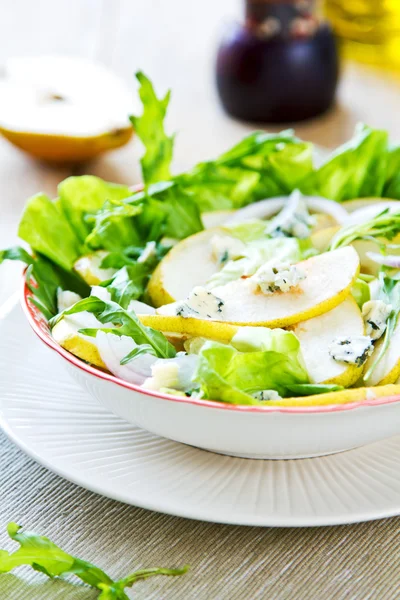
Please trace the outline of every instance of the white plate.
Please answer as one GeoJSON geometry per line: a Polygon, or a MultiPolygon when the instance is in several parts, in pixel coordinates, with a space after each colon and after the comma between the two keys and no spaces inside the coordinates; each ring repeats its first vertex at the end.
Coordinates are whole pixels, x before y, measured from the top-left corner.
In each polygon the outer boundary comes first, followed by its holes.
{"type": "Polygon", "coordinates": [[[69,379],[56,356],[38,340],[30,329],[19,307],[15,307],[0,323],[0,406],[1,424],[6,432],[20,447],[37,461],[69,480],[105,496],[131,504],[158,511],[207,521],[260,526],[307,526],[340,524],[371,520],[400,514],[400,436],[353,451],[317,459],[278,461],[248,460],[218,455],[160,438],[126,423],[100,406],[69,379]]]}

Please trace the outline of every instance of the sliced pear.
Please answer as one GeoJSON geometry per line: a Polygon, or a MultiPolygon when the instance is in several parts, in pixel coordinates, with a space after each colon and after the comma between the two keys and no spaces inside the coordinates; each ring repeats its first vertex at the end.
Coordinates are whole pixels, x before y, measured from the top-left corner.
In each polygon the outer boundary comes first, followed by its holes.
{"type": "Polygon", "coordinates": [[[378,398],[394,396],[400,394],[400,385],[387,385],[379,387],[364,387],[342,390],[344,391],[332,392],[304,397],[287,398],[268,402],[268,406],[283,406],[294,407],[317,406],[347,404],[357,402],[364,402],[373,400],[378,398]]]}
{"type": "Polygon", "coordinates": [[[13,57],[3,65],[0,87],[0,132],[14,145],[40,159],[53,162],[75,162],[89,159],[103,152],[126,144],[132,136],[133,130],[128,118],[132,105],[132,93],[122,80],[103,66],[85,59],[61,56],[13,57]]]}
{"type": "MultiPolygon", "coordinates": [[[[383,385],[395,383],[400,377],[400,319],[399,319],[390,340],[389,345],[382,359],[373,371],[367,382],[369,384],[374,386],[379,385],[383,385]]],[[[376,343],[374,352],[369,358],[365,366],[365,372],[366,374],[378,355],[384,341],[384,336],[376,343]]]]}
{"type": "MultiPolygon", "coordinates": [[[[341,204],[343,208],[347,210],[348,213],[352,213],[359,209],[371,207],[373,205],[378,205],[387,202],[391,202],[395,200],[388,198],[377,197],[375,198],[359,198],[345,201],[341,204]]],[[[383,208],[380,209],[383,210],[383,208]]]]}
{"type": "Polygon", "coordinates": [[[62,347],[84,361],[97,367],[107,370],[106,366],[100,356],[100,354],[93,338],[80,334],[78,329],[96,327],[105,327],[91,313],[83,312],[78,314],[65,317],[60,320],[52,329],[52,336],[62,347]]]}
{"type": "Polygon", "coordinates": [[[191,236],[177,244],[158,265],[152,276],[148,286],[148,292],[153,304],[157,307],[173,302],[178,299],[185,298],[195,286],[202,285],[219,270],[218,264],[213,257],[210,241],[214,235],[221,234],[223,230],[218,228],[211,228],[191,236]]]}
{"type": "Polygon", "coordinates": [[[339,231],[340,227],[338,226],[334,226],[321,229],[317,229],[311,236],[311,242],[313,247],[320,252],[324,252],[327,251],[335,234],[339,231]]]}
{"type": "Polygon", "coordinates": [[[207,212],[202,213],[201,218],[205,229],[208,229],[224,225],[226,221],[234,215],[235,211],[233,210],[221,210],[217,211],[213,211],[207,212]]]}
{"type": "Polygon", "coordinates": [[[100,266],[103,260],[108,254],[106,251],[98,251],[91,254],[85,255],[78,259],[74,265],[74,269],[84,280],[88,285],[93,286],[97,285],[103,281],[111,278],[115,274],[117,270],[112,268],[102,269],[100,266]]]}
{"type": "Polygon", "coordinates": [[[300,341],[302,353],[309,376],[312,383],[326,383],[340,385],[348,388],[358,380],[362,372],[362,367],[337,362],[331,357],[328,349],[333,340],[337,337],[348,337],[364,335],[364,324],[360,309],[354,300],[350,297],[330,311],[319,316],[297,324],[292,329],[300,341]]]}
{"type": "Polygon", "coordinates": [[[237,326],[219,321],[205,320],[194,318],[186,318],[174,316],[160,315],[137,315],[143,324],[164,333],[167,337],[171,334],[195,337],[205,337],[214,341],[229,342],[238,330],[237,326]]]}
{"type": "MultiPolygon", "coordinates": [[[[223,324],[275,327],[286,327],[312,318],[332,310],[347,298],[359,272],[359,258],[353,247],[347,247],[319,255],[299,263],[299,267],[305,275],[305,279],[285,293],[277,292],[270,294],[264,294],[256,288],[251,278],[233,281],[224,286],[213,288],[212,293],[224,302],[223,320],[213,322],[223,324]]],[[[158,308],[157,313],[169,318],[167,331],[184,332],[189,333],[187,322],[191,321],[196,322],[196,318],[188,318],[176,316],[177,302],[158,308]]],[[[204,324],[212,322],[198,319],[199,323],[193,335],[207,335],[204,324]]],[[[208,325],[208,331],[213,325],[208,325]]]]}

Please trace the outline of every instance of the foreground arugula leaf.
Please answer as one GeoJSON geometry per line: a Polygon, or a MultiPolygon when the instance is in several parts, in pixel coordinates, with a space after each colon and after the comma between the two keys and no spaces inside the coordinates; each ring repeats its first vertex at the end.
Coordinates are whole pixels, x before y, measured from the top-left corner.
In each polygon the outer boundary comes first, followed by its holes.
{"type": "Polygon", "coordinates": [[[6,528],[11,539],[20,544],[20,548],[13,553],[9,553],[5,550],[0,550],[0,573],[6,573],[19,566],[27,565],[51,578],[69,574],[74,575],[85,583],[101,592],[98,596],[99,600],[129,600],[124,590],[131,587],[137,582],[156,575],[173,576],[179,576],[185,574],[189,568],[188,564],[178,569],[153,568],[139,570],[122,579],[115,581],[111,578],[101,569],[89,562],[70,555],[55,544],[46,537],[23,531],[21,527],[12,521],[6,528]]]}
{"type": "Polygon", "coordinates": [[[170,92],[169,90],[163,99],[157,98],[152,83],[141,71],[136,73],[136,77],[140,85],[139,90],[139,94],[143,104],[143,114],[139,117],[130,115],[130,119],[138,136],[145,147],[145,153],[141,160],[143,179],[146,185],[159,181],[171,179],[170,166],[172,158],[174,136],[168,137],[165,132],[164,125],[164,120],[170,99],[170,92]]]}
{"type": "Polygon", "coordinates": [[[94,314],[99,321],[105,324],[111,322],[115,327],[111,328],[89,329],[83,329],[79,332],[96,338],[98,330],[120,336],[126,336],[130,337],[140,346],[144,344],[149,345],[153,350],[154,354],[160,358],[174,358],[176,354],[174,346],[168,342],[166,338],[162,333],[142,324],[133,311],[127,311],[114,302],[104,302],[93,295],[78,302],[69,309],[62,312],[54,318],[50,320],[50,326],[54,327],[57,322],[64,316],[86,311],[94,314]]]}

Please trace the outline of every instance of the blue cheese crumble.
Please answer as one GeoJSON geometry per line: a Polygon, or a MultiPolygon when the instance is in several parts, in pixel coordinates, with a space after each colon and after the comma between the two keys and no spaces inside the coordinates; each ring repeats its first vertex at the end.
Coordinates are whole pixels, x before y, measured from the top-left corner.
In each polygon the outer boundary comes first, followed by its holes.
{"type": "Polygon", "coordinates": [[[270,223],[265,232],[274,237],[284,236],[287,237],[294,237],[300,239],[304,239],[310,236],[312,227],[314,226],[316,221],[314,217],[309,214],[307,206],[300,192],[296,190],[291,195],[286,205],[283,209],[270,223]]]}
{"type": "Polygon", "coordinates": [[[252,278],[253,282],[257,285],[264,294],[271,294],[275,292],[288,292],[306,278],[304,271],[299,266],[286,263],[275,264],[271,263],[266,263],[259,269],[252,278]]]}
{"type": "Polygon", "coordinates": [[[215,260],[221,265],[225,264],[231,260],[235,260],[244,256],[245,254],[245,245],[240,240],[230,236],[216,234],[211,239],[212,254],[215,260]]]}
{"type": "Polygon", "coordinates": [[[281,398],[277,391],[271,389],[269,390],[264,390],[257,392],[251,395],[257,400],[262,401],[269,401],[282,399],[281,398]]]}
{"type": "Polygon", "coordinates": [[[368,358],[372,353],[374,349],[372,339],[368,336],[355,336],[347,338],[337,338],[329,345],[329,354],[335,361],[360,366],[364,365],[368,358]]]}
{"type": "Polygon", "coordinates": [[[385,331],[387,326],[387,321],[393,309],[391,305],[386,303],[381,300],[373,300],[365,303],[362,309],[362,314],[365,325],[366,333],[371,339],[375,341],[381,338],[385,331]]]}
{"type": "Polygon", "coordinates": [[[186,300],[178,303],[176,307],[176,315],[186,318],[191,317],[206,319],[220,319],[223,317],[224,309],[224,301],[203,287],[197,285],[191,292],[186,300]]]}

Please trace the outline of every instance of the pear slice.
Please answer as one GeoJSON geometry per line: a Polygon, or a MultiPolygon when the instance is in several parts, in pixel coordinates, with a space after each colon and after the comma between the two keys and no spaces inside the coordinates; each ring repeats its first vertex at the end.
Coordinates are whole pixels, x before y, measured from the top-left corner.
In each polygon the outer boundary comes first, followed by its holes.
{"type": "MultiPolygon", "coordinates": [[[[212,328],[212,323],[228,323],[234,325],[241,325],[275,327],[286,327],[312,318],[332,310],[347,298],[359,272],[359,257],[353,247],[346,247],[316,256],[299,263],[299,267],[305,275],[305,279],[285,293],[279,292],[264,294],[256,288],[251,278],[243,278],[213,289],[212,293],[224,302],[223,319],[215,321],[176,316],[177,302],[158,308],[157,313],[166,317],[167,331],[183,332],[207,336],[205,323],[209,323],[207,327],[208,331],[212,328]],[[189,321],[193,321],[193,331],[188,331],[189,321]]],[[[175,275],[179,279],[179,271],[175,275]]]]}
{"type": "Polygon", "coordinates": [[[225,224],[234,214],[236,210],[220,210],[216,211],[211,211],[202,213],[201,218],[205,229],[208,229],[221,226],[225,224]]]}
{"type": "Polygon", "coordinates": [[[363,387],[350,389],[346,389],[341,391],[325,393],[311,396],[288,398],[268,402],[268,406],[290,406],[294,407],[317,406],[348,404],[358,402],[362,402],[373,401],[374,399],[393,396],[400,394],[400,385],[386,385],[378,387],[363,387]]]}
{"type": "Polygon", "coordinates": [[[122,80],[103,66],[85,59],[63,56],[14,57],[3,64],[0,82],[0,132],[13,144],[39,159],[57,163],[88,160],[102,152],[125,145],[132,136],[133,130],[128,118],[132,108],[132,93],[122,80]]]}
{"type": "Polygon", "coordinates": [[[101,250],[81,257],[74,263],[74,269],[89,286],[96,286],[102,282],[108,280],[116,273],[117,269],[111,268],[105,268],[107,269],[100,268],[101,263],[108,253],[101,250]]]}
{"type": "MultiPolygon", "coordinates": [[[[373,371],[367,382],[370,386],[383,385],[395,383],[400,377],[400,319],[399,319],[390,340],[389,345],[382,359],[373,371]]],[[[369,358],[365,366],[365,373],[367,372],[377,357],[384,341],[384,336],[375,345],[375,349],[373,353],[369,358]]]]}
{"type": "Polygon", "coordinates": [[[364,336],[364,324],[360,309],[353,298],[349,297],[337,307],[330,311],[319,316],[297,324],[292,329],[300,342],[302,353],[309,376],[312,383],[326,383],[340,385],[348,388],[358,380],[362,372],[362,367],[338,362],[331,357],[329,351],[329,346],[336,337],[364,336]]]}
{"type": "Polygon", "coordinates": [[[95,342],[94,338],[79,333],[79,329],[97,327],[105,327],[91,313],[83,312],[78,314],[64,317],[52,328],[52,337],[66,350],[90,364],[103,369],[107,370],[106,366],[101,357],[95,342]]]}
{"type": "Polygon", "coordinates": [[[178,300],[187,297],[192,289],[198,285],[202,285],[218,272],[219,267],[212,254],[211,240],[215,235],[224,232],[219,228],[211,228],[188,237],[174,246],[166,256],[159,264],[155,270],[148,285],[148,292],[154,306],[158,307],[178,300]]]}
{"type": "Polygon", "coordinates": [[[143,324],[164,333],[169,340],[170,334],[193,337],[204,337],[216,341],[229,343],[238,330],[237,326],[219,321],[205,320],[194,318],[186,318],[174,316],[138,314],[137,316],[143,324]]]}

